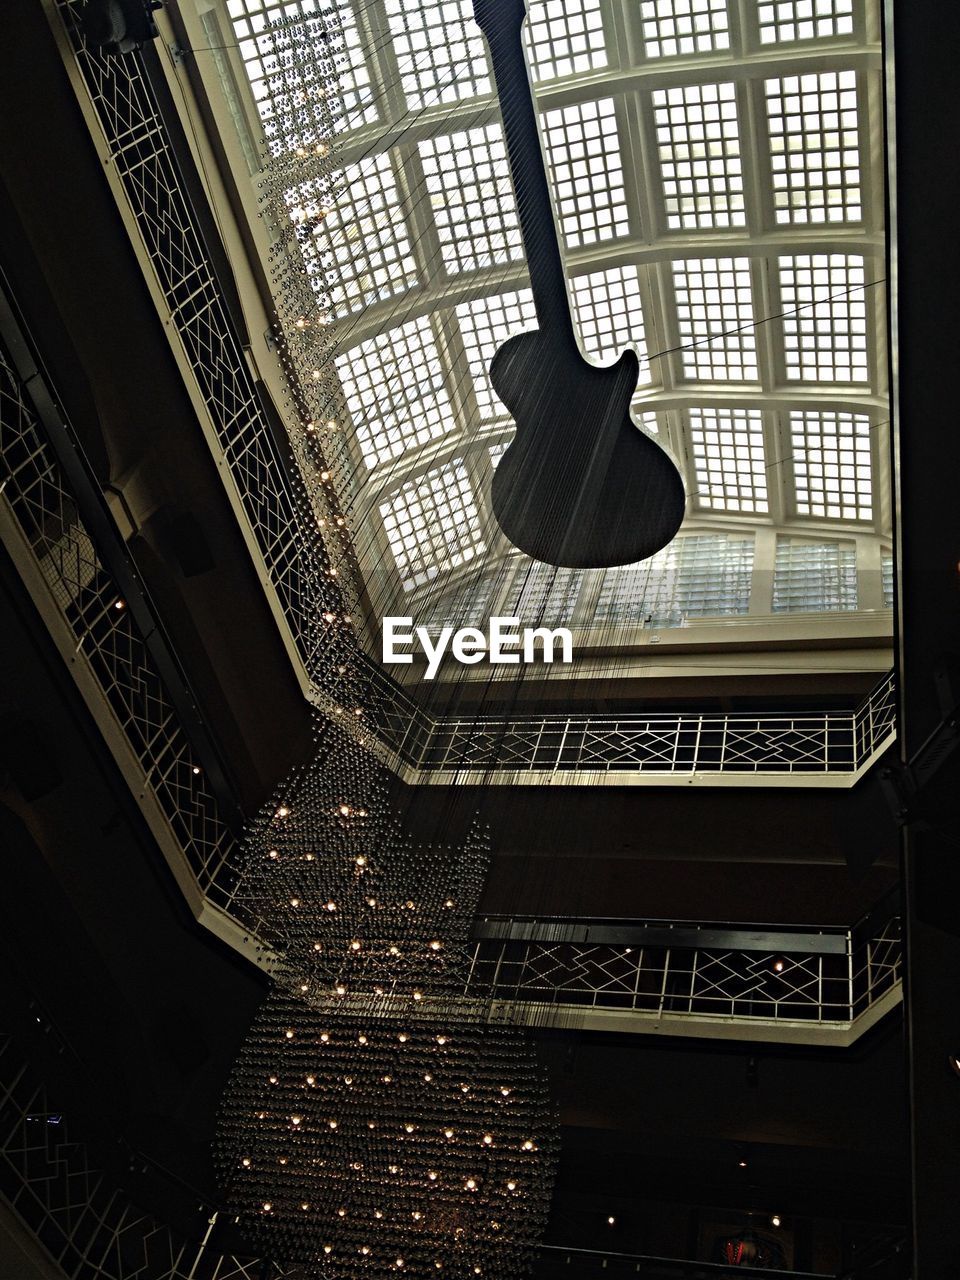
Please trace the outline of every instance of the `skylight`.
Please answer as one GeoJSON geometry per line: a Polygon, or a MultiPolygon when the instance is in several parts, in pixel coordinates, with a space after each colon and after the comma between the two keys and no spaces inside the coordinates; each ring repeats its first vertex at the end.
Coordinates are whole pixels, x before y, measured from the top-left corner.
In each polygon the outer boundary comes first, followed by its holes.
{"type": "Polygon", "coordinates": [[[760,38],[764,44],[828,38],[853,33],[853,0],[777,0],[771,3],[760,2],[757,7],[760,38]]]}
{"type": "Polygon", "coordinates": [[[547,158],[562,233],[568,247],[575,247],[613,239],[630,231],[614,99],[603,98],[543,113],[543,126],[547,158]]]}
{"type": "Polygon", "coordinates": [[[601,0],[583,0],[576,6],[565,0],[528,0],[524,36],[533,80],[539,81],[591,72],[606,67],[608,60],[604,39],[601,0]]]}
{"type": "Polygon", "coordinates": [[[642,0],[640,7],[644,51],[648,59],[701,53],[729,49],[730,39],[726,0],[642,0]]]}
{"type": "Polygon", "coordinates": [[[735,84],[729,82],[717,84],[695,84],[655,90],[653,94],[654,116],[661,167],[667,226],[671,229],[698,229],[743,226],[746,222],[735,84]]]}
{"type": "Polygon", "coordinates": [[[445,466],[435,469],[404,484],[395,496],[380,505],[380,513],[403,588],[408,591],[435,578],[442,572],[463,564],[485,551],[485,542],[477,527],[478,514],[475,496],[463,460],[457,459],[445,466]]]}
{"type": "Polygon", "coordinates": [[[862,215],[856,72],[846,71],[786,77],[765,82],[777,223],[818,223],[860,219],[862,215]]]}
{"type": "Polygon", "coordinates": [[[758,409],[695,408],[690,410],[690,429],[696,472],[696,501],[699,506],[712,509],[757,513],[767,511],[767,489],[762,417],[758,409]]]}
{"type": "Polygon", "coordinates": [[[488,375],[489,363],[499,347],[511,335],[537,327],[531,291],[526,290],[489,296],[457,306],[456,313],[472,379],[472,388],[482,420],[506,416],[507,411],[495,393],[488,375]]]}
{"type": "Polygon", "coordinates": [[[828,383],[869,381],[864,259],[858,255],[818,254],[779,258],[780,292],[783,311],[786,375],[789,379],[828,383]]]}
{"type": "Polygon", "coordinates": [[[588,354],[606,364],[630,343],[637,348],[641,359],[639,384],[650,383],[651,374],[648,362],[641,304],[638,269],[634,266],[624,266],[574,276],[570,282],[575,323],[584,348],[588,354]]]}
{"type": "Polygon", "coordinates": [[[871,425],[868,415],[824,410],[797,410],[790,413],[791,447],[795,480],[797,513],[828,519],[870,520],[873,516],[872,499],[871,425]]]}
{"type": "Polygon", "coordinates": [[[490,92],[491,84],[484,42],[472,20],[472,0],[386,0],[385,7],[401,87],[408,110],[431,107],[490,92]]]}
{"type": "Polygon", "coordinates": [[[673,265],[677,315],[684,373],[686,377],[711,381],[754,380],[758,377],[752,287],[749,260],[745,258],[691,259],[675,261],[673,265]]]}

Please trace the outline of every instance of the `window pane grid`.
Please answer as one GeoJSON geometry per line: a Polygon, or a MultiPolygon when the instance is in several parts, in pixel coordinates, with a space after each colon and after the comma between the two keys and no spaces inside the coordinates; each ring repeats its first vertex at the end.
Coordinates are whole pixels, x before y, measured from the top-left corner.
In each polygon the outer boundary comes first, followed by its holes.
{"type": "Polygon", "coordinates": [[[687,55],[729,49],[730,39],[726,0],[643,0],[640,6],[642,36],[646,57],[653,58],[687,55]]]}
{"type": "Polygon", "coordinates": [[[457,460],[406,483],[390,501],[380,505],[380,512],[404,590],[408,591],[434,579],[441,573],[469,561],[486,550],[486,546],[478,528],[478,515],[475,497],[463,461],[457,460]]]}
{"type": "Polygon", "coordinates": [[[534,82],[593,71],[606,67],[609,63],[604,40],[600,0],[582,0],[575,6],[564,0],[528,0],[527,17],[524,33],[528,62],[534,82]]]}
{"type": "Polygon", "coordinates": [[[790,412],[791,441],[797,514],[833,519],[872,520],[871,435],[870,422],[868,416],[851,413],[813,410],[790,412]]]}
{"type": "Polygon", "coordinates": [[[695,463],[697,504],[702,508],[758,513],[767,512],[767,489],[761,411],[756,409],[690,409],[690,430],[695,463]]]}
{"type": "Polygon", "coordinates": [[[250,0],[246,4],[231,0],[227,7],[265,134],[275,155],[285,148],[307,147],[328,136],[331,113],[335,124],[348,130],[376,120],[379,115],[352,6],[344,0],[335,0],[321,18],[312,0],[288,0],[284,3],[250,0]],[[327,70],[333,62],[337,69],[337,96],[331,97],[327,70]],[[316,46],[316,58],[308,55],[304,46],[316,46]]]}
{"type": "Polygon", "coordinates": [[[641,361],[638,383],[644,385],[651,381],[642,316],[638,270],[634,265],[607,269],[573,277],[570,282],[575,324],[584,348],[589,355],[605,363],[618,356],[625,346],[632,344],[637,348],[641,361]]]}
{"type": "Polygon", "coordinates": [[[853,30],[853,0],[776,0],[771,3],[759,3],[757,8],[760,39],[764,44],[826,38],[851,34],[853,30]]]}
{"type": "Polygon", "coordinates": [[[488,70],[485,42],[473,21],[472,0],[386,0],[386,13],[400,75],[400,84],[408,109],[415,110],[491,92],[492,83],[488,70]]]}
{"type": "Polygon", "coordinates": [[[452,590],[443,593],[435,600],[428,596],[421,604],[420,615],[415,622],[437,630],[445,626],[462,627],[473,626],[485,629],[495,588],[500,576],[498,571],[493,571],[477,579],[474,573],[469,573],[467,578],[452,590]]]}
{"type": "Polygon", "coordinates": [[[864,259],[858,256],[832,255],[803,255],[779,258],[781,300],[784,316],[784,341],[787,378],[793,380],[832,382],[865,382],[869,381],[864,259]]]}
{"type": "Polygon", "coordinates": [[[358,442],[366,465],[371,467],[399,456],[407,449],[443,435],[454,425],[453,412],[444,386],[439,355],[433,337],[429,319],[421,318],[365,341],[336,358],[336,365],[358,442]]]}
{"type": "Polygon", "coordinates": [[[526,561],[519,564],[500,607],[502,616],[518,616],[523,624],[563,625],[569,623],[573,616],[586,572],[580,569],[560,568],[534,561],[526,561]]]}
{"type": "Polygon", "coordinates": [[[780,537],[777,542],[773,590],[773,611],[778,612],[818,612],[856,610],[857,606],[856,554],[854,547],[835,542],[811,543],[780,537]]]}
{"type": "Polygon", "coordinates": [[[486,420],[502,417],[508,412],[493,390],[488,371],[490,362],[498,349],[507,338],[523,331],[536,328],[536,319],[531,290],[524,290],[490,296],[460,305],[455,310],[466,355],[481,419],[486,420]]]}
{"type": "Polygon", "coordinates": [[[881,582],[883,603],[884,607],[892,607],[894,602],[894,589],[893,556],[891,551],[881,550],[881,582]]]}
{"type": "Polygon", "coordinates": [[[545,112],[542,117],[546,156],[562,234],[568,246],[575,247],[609,240],[629,233],[629,222],[615,106],[612,98],[603,98],[545,112]]]}
{"type": "Polygon", "coordinates": [[[749,260],[745,258],[723,259],[688,259],[673,263],[677,318],[685,377],[714,381],[758,379],[753,302],[749,260]]]}
{"type": "Polygon", "coordinates": [[[853,221],[862,219],[856,72],[850,71],[787,77],[765,81],[776,222],[796,224],[853,221]]]}
{"type": "Polygon", "coordinates": [[[516,209],[502,129],[498,124],[429,139],[418,145],[440,243],[443,265],[450,274],[474,270],[523,257],[516,209]]]}
{"type": "Polygon", "coordinates": [[[667,626],[679,626],[688,618],[745,614],[749,610],[754,553],[753,536],[730,536],[722,534],[682,535],[645,563],[605,571],[596,607],[596,621],[667,626]]]}
{"type": "Polygon", "coordinates": [[[654,115],[664,191],[667,224],[670,229],[718,228],[745,225],[746,221],[740,152],[739,131],[734,83],[687,86],[653,91],[654,115]]]}
{"type": "Polygon", "coordinates": [[[325,198],[327,184],[314,180],[289,189],[286,199],[312,286],[336,316],[403,292],[417,283],[417,271],[390,157],[380,154],[350,166],[334,177],[334,192],[325,198]]]}

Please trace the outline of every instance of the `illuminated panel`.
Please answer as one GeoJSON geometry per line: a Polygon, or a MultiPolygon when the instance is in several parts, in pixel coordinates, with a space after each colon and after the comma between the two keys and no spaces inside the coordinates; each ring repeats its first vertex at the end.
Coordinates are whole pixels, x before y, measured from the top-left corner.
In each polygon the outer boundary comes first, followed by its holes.
{"type": "Polygon", "coordinates": [[[819,39],[851,34],[853,30],[853,0],[777,0],[771,3],[758,3],[757,10],[761,43],[791,42],[799,40],[819,39]]]}
{"type": "Polygon", "coordinates": [[[473,0],[386,0],[385,8],[400,76],[400,84],[408,109],[415,110],[491,92],[492,84],[488,70],[485,43],[473,19],[473,0]]]}
{"type": "Polygon", "coordinates": [[[515,203],[502,130],[499,125],[490,125],[420,142],[419,150],[440,243],[443,265],[450,274],[521,260],[523,256],[515,203]]]}
{"type": "Polygon", "coordinates": [[[882,595],[884,607],[892,607],[894,602],[894,569],[893,556],[891,551],[884,549],[881,553],[881,579],[882,595]]]}
{"type": "Polygon", "coordinates": [[[318,184],[309,182],[290,189],[286,197],[292,219],[297,225],[303,258],[314,287],[336,315],[352,311],[402,292],[417,283],[417,272],[391,161],[387,154],[367,158],[337,174],[333,192],[326,205],[313,192],[318,184]]]}
{"type": "Polygon", "coordinates": [[[812,410],[790,412],[791,443],[797,514],[832,519],[871,520],[873,516],[871,466],[871,431],[869,418],[865,415],[839,411],[812,410]]]}
{"type": "Polygon", "coordinates": [[[605,571],[594,615],[599,622],[658,626],[677,626],[689,617],[744,615],[749,609],[754,553],[754,537],[711,533],[680,536],[650,559],[639,564],[605,571]]]}
{"type": "Polygon", "coordinates": [[[378,96],[372,89],[352,6],[345,0],[332,0],[318,16],[314,0],[288,0],[284,4],[269,0],[228,0],[227,8],[264,130],[274,154],[327,137],[328,125],[323,123],[330,109],[342,128],[351,129],[379,119],[378,96]],[[326,69],[334,62],[338,73],[337,100],[331,101],[326,69]],[[315,43],[318,55],[311,59],[303,46],[305,32],[315,43]]]}
{"type": "Polygon", "coordinates": [[[577,5],[565,0],[528,0],[527,17],[524,32],[528,61],[534,82],[598,70],[609,65],[604,40],[600,0],[581,0],[577,5]]]}
{"type": "Polygon", "coordinates": [[[558,568],[547,564],[525,559],[518,564],[513,579],[502,603],[502,616],[518,616],[524,624],[562,625],[570,623],[584,579],[584,569],[558,568]]]}
{"type": "Polygon", "coordinates": [[[630,232],[622,162],[614,102],[610,97],[545,112],[542,117],[547,163],[558,213],[560,229],[568,246],[575,247],[612,239],[630,232]]]}
{"type": "Polygon", "coordinates": [[[653,98],[657,140],[663,183],[667,224],[670,229],[720,228],[746,225],[735,87],[732,82],[654,90],[653,98]]]}
{"type": "Polygon", "coordinates": [[[758,379],[753,302],[749,260],[745,258],[679,260],[673,263],[676,309],[685,377],[713,381],[758,379]]]}
{"type": "Polygon", "coordinates": [[[787,379],[832,383],[869,381],[864,259],[860,256],[832,255],[806,255],[779,258],[781,302],[783,313],[785,359],[787,379]]]}
{"type": "Polygon", "coordinates": [[[458,306],[455,313],[458,321],[481,418],[489,419],[503,416],[507,411],[495,393],[489,379],[488,370],[491,359],[502,343],[513,334],[537,327],[531,291],[524,290],[486,297],[458,306]]]}
{"type": "Polygon", "coordinates": [[[478,529],[478,514],[475,497],[462,459],[456,460],[407,482],[389,501],[379,506],[387,537],[404,589],[408,591],[436,578],[439,574],[471,560],[485,551],[485,543],[478,529]]]}
{"type": "Polygon", "coordinates": [[[645,53],[648,58],[656,58],[724,50],[730,48],[730,40],[726,0],[643,0],[640,6],[641,28],[645,53]]]}
{"type": "Polygon", "coordinates": [[[645,385],[651,381],[641,307],[638,272],[635,266],[611,268],[573,277],[570,281],[575,325],[585,350],[591,356],[604,363],[619,355],[625,346],[632,344],[636,347],[641,360],[638,384],[645,385]]]}
{"type": "Polygon", "coordinates": [[[336,365],[359,445],[367,466],[371,467],[396,457],[411,447],[422,444],[449,431],[454,424],[453,412],[444,386],[440,361],[428,318],[419,318],[365,341],[336,358],[336,365]]]}
{"type": "Polygon", "coordinates": [[[485,630],[491,611],[492,598],[500,577],[498,569],[485,574],[477,580],[473,573],[469,573],[466,579],[453,589],[444,593],[436,600],[427,599],[422,604],[414,621],[415,625],[426,625],[433,629],[451,626],[456,629],[472,626],[485,630]]]}
{"type": "Polygon", "coordinates": [[[703,508],[751,513],[767,512],[767,489],[761,411],[756,409],[704,408],[690,410],[690,430],[696,473],[696,505],[703,508]]]}
{"type": "Polygon", "coordinates": [[[853,610],[857,608],[856,548],[836,542],[809,542],[780,536],[777,543],[773,589],[773,610],[777,612],[820,612],[853,610]]]}
{"type": "Polygon", "coordinates": [[[766,95],[773,178],[776,222],[796,224],[853,221],[862,219],[856,72],[842,71],[766,80],[766,95]]]}

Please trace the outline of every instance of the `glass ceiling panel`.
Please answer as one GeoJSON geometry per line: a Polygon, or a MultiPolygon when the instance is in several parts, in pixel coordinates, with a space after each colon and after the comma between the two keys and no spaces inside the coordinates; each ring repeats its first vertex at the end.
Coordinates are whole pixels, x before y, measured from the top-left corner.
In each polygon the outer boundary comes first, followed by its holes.
{"type": "Polygon", "coordinates": [[[729,82],[718,84],[696,84],[653,91],[653,103],[668,228],[692,230],[746,225],[746,220],[735,84],[729,82]]]}
{"type": "Polygon", "coordinates": [[[406,449],[445,434],[456,424],[444,382],[441,363],[428,318],[421,318],[379,335],[336,357],[336,365],[360,449],[368,468],[399,456],[406,449]]]}
{"type": "MultiPolygon", "coordinates": [[[[573,317],[586,354],[608,364],[630,343],[642,358],[633,418],[674,448],[690,498],[682,539],[655,558],[661,618],[696,615],[694,595],[669,586],[685,564],[752,564],[754,528],[762,523],[808,535],[781,550],[780,609],[808,608],[789,584],[798,564],[857,551],[825,531],[819,543],[810,533],[816,522],[848,521],[889,543],[873,472],[874,449],[885,448],[881,347],[867,292],[882,278],[882,209],[871,205],[865,174],[881,170],[881,122],[873,117],[882,51],[850,37],[877,26],[847,0],[780,0],[732,7],[728,0],[530,0],[524,34],[567,271],[573,317]],[[752,528],[722,535],[709,525],[743,516],[752,528]]],[[[455,580],[499,584],[543,577],[501,537],[489,513],[489,480],[510,439],[511,421],[488,381],[489,360],[507,337],[536,327],[509,168],[483,41],[472,24],[472,0],[326,0],[345,80],[331,104],[345,124],[330,152],[349,161],[321,180],[322,81],[293,33],[313,39],[315,0],[229,0],[228,9],[271,149],[284,151],[287,209],[336,361],[369,511],[369,554],[389,543],[400,586],[425,604],[449,597],[448,572],[470,564],[455,580]]],[[[634,569],[588,576],[572,594],[587,612],[602,601],[614,620],[618,592],[650,602],[634,569]]],[[[765,595],[736,587],[722,607],[735,614],[765,595]]],[[[824,610],[853,607],[823,588],[824,610]]]]}
{"type": "Polygon", "coordinates": [[[640,6],[642,21],[641,27],[645,54],[650,59],[708,52],[729,49],[730,41],[726,0],[643,0],[640,6]]]}
{"type": "Polygon", "coordinates": [[[449,274],[471,271],[523,258],[515,201],[508,167],[502,127],[498,124],[445,135],[422,142],[419,151],[441,248],[443,266],[449,274]]]}
{"type": "Polygon", "coordinates": [[[472,0],[385,0],[385,8],[402,90],[408,109],[431,107],[490,92],[491,84],[484,42],[472,20],[472,0]]]}
{"type": "Polygon", "coordinates": [[[777,223],[818,223],[860,219],[862,215],[856,72],[846,71],[766,80],[766,95],[777,223]]]}

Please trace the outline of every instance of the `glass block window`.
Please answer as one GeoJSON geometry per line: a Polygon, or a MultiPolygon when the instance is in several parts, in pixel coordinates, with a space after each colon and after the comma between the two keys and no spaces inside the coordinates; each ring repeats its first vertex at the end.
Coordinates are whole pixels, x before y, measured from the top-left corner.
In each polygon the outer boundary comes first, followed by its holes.
{"type": "Polygon", "coordinates": [[[333,0],[320,18],[313,0],[228,0],[227,8],[266,137],[274,154],[308,145],[329,134],[330,119],[347,130],[379,119],[377,95],[372,89],[352,5],[345,0],[333,0]],[[337,69],[336,94],[332,94],[327,72],[334,63],[337,69]],[[314,44],[318,52],[313,58],[306,51],[314,44]]]}
{"type": "Polygon", "coordinates": [[[427,597],[421,602],[414,619],[414,625],[425,625],[435,632],[446,625],[457,629],[470,626],[486,629],[487,621],[490,616],[492,599],[500,578],[499,571],[494,571],[479,577],[473,572],[468,572],[467,577],[451,590],[443,592],[438,598],[427,597]]]}
{"type": "Polygon", "coordinates": [[[858,121],[857,78],[854,70],[770,79],[765,84],[774,192],[775,217],[778,224],[802,224],[861,220],[862,214],[858,121]]]}
{"type": "Polygon", "coordinates": [[[854,0],[774,0],[759,3],[757,8],[760,39],[764,44],[826,38],[851,34],[853,30],[853,12],[854,0]]]}
{"type": "Polygon", "coordinates": [[[856,548],[836,542],[808,542],[780,536],[777,542],[773,588],[773,611],[778,612],[823,612],[853,610],[857,608],[856,548]]]}
{"type": "Polygon", "coordinates": [[[441,573],[465,563],[484,552],[486,547],[479,530],[476,500],[463,461],[457,458],[450,463],[409,481],[387,502],[379,506],[389,544],[405,591],[435,579],[441,573]]]}
{"type": "Polygon", "coordinates": [[[597,622],[645,624],[652,626],[677,626],[690,617],[728,616],[748,613],[754,556],[753,536],[730,536],[723,534],[682,535],[646,562],[605,571],[595,612],[597,622]]]}
{"type": "Polygon", "coordinates": [[[335,361],[358,442],[366,465],[371,468],[398,456],[407,449],[443,435],[454,425],[453,411],[444,386],[440,361],[429,319],[424,317],[386,331],[338,356],[335,361]]]}
{"type": "Polygon", "coordinates": [[[758,379],[753,301],[749,259],[745,258],[677,260],[673,265],[675,299],[684,377],[713,381],[758,379]]]}
{"type": "Polygon", "coordinates": [[[317,182],[308,182],[290,189],[286,197],[292,221],[297,225],[302,254],[314,287],[335,317],[405,291],[417,283],[417,271],[391,160],[387,154],[365,158],[334,176],[331,190],[322,190],[317,182]]]}
{"type": "Polygon", "coordinates": [[[894,603],[894,567],[892,551],[887,550],[881,550],[881,578],[883,607],[892,607],[894,603]]]}
{"type": "Polygon", "coordinates": [[[647,58],[657,58],[729,49],[730,40],[726,0],[642,0],[640,5],[641,27],[644,49],[647,58]]]}
{"type": "Polygon", "coordinates": [[[569,248],[606,241],[629,233],[629,222],[614,99],[602,98],[542,113],[542,124],[547,164],[563,237],[569,248]]]}
{"type": "Polygon", "coordinates": [[[694,229],[742,226],[746,224],[735,86],[732,82],[654,90],[653,98],[657,140],[663,183],[667,225],[669,229],[694,229]]]}
{"type": "Polygon", "coordinates": [[[812,410],[790,412],[791,449],[797,514],[832,519],[872,520],[871,431],[869,418],[865,415],[846,412],[812,410]]]}
{"type": "Polygon", "coordinates": [[[585,576],[584,569],[560,568],[523,558],[517,565],[513,578],[499,607],[502,616],[518,616],[525,625],[559,626],[568,624],[572,619],[585,576]]]}
{"type": "Polygon", "coordinates": [[[536,328],[536,318],[531,291],[526,289],[479,299],[459,306],[455,311],[467,358],[474,391],[482,420],[505,416],[507,410],[495,393],[489,379],[488,369],[493,356],[506,339],[520,332],[536,328]]]}
{"type": "Polygon", "coordinates": [[[488,67],[485,42],[473,20],[472,0],[386,0],[385,9],[399,71],[400,84],[408,109],[416,110],[491,92],[492,82],[488,67]]]}
{"type": "Polygon", "coordinates": [[[865,382],[869,380],[864,259],[859,256],[834,254],[830,255],[806,255],[779,258],[781,304],[783,312],[785,358],[787,379],[819,382],[865,382]]]}
{"type": "Polygon", "coordinates": [[[570,280],[574,322],[585,350],[589,355],[605,363],[618,356],[625,346],[632,344],[637,348],[641,361],[638,383],[646,386],[651,380],[642,315],[638,272],[636,266],[623,266],[576,276],[570,280]]]}
{"type": "Polygon", "coordinates": [[[528,0],[524,34],[528,63],[535,82],[594,71],[606,67],[608,62],[604,39],[600,0],[581,0],[575,5],[566,0],[528,0]]]}
{"type": "Polygon", "coordinates": [[[418,146],[440,243],[444,267],[450,273],[475,270],[524,257],[502,129],[498,124],[426,140],[418,146]]]}
{"type": "Polygon", "coordinates": [[[761,410],[756,409],[704,408],[689,410],[690,428],[696,475],[696,499],[700,508],[764,514],[767,510],[767,488],[761,410]]]}

